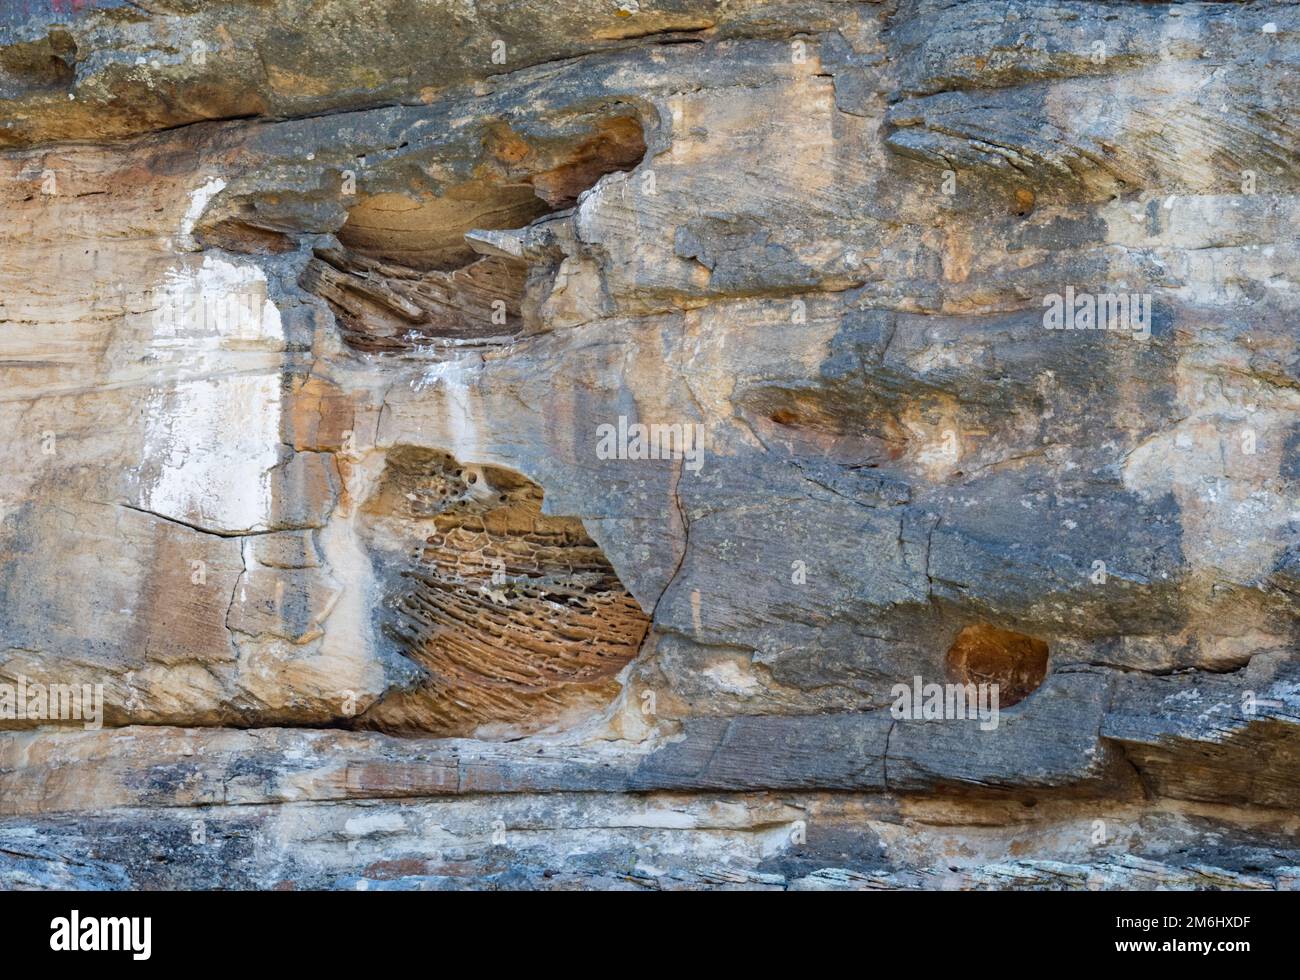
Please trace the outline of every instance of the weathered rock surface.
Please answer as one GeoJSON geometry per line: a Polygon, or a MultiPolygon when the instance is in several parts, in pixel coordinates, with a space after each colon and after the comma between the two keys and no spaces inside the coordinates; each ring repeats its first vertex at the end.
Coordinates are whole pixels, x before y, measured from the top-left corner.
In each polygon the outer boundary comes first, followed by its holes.
{"type": "Polygon", "coordinates": [[[401,0],[19,0],[0,10],[0,878],[3,887],[476,888],[1294,888],[1300,877],[1300,334],[1294,325],[1300,267],[1300,8],[1290,4],[769,0],[513,3],[401,0]],[[1088,317],[1113,329],[1044,329],[1059,297],[1088,317]]]}

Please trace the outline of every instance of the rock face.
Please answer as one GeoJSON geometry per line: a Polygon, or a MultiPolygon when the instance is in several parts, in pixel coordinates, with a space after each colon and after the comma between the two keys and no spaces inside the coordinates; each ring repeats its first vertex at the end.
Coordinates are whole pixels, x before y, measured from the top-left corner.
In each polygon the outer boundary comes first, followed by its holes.
{"type": "Polygon", "coordinates": [[[989,0],[675,0],[469,3],[458,0],[16,0],[0,10],[0,884],[12,888],[1295,888],[1300,881],[1300,247],[1300,9],[1288,4],[989,0]]]}

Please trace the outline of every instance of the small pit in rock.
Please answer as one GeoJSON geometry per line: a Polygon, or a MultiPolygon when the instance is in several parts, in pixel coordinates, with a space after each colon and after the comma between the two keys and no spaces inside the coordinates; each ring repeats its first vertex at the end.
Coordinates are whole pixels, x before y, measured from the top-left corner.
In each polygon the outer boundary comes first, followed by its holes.
{"type": "Polygon", "coordinates": [[[1048,647],[1045,642],[1024,634],[984,624],[973,624],[962,629],[947,654],[947,664],[950,675],[961,683],[998,684],[999,704],[1007,708],[1025,699],[1041,685],[1047,673],[1048,647]]]}

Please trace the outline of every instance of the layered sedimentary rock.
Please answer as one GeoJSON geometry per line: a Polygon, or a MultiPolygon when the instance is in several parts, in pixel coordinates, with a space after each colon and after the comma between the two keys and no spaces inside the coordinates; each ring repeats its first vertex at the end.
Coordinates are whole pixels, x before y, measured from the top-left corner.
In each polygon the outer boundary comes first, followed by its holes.
{"type": "Polygon", "coordinates": [[[1296,339],[1300,14],[1292,4],[785,0],[545,3],[31,0],[0,11],[0,849],[0,881],[9,887],[1293,888],[1300,879],[1300,533],[1300,355],[1296,339]]]}

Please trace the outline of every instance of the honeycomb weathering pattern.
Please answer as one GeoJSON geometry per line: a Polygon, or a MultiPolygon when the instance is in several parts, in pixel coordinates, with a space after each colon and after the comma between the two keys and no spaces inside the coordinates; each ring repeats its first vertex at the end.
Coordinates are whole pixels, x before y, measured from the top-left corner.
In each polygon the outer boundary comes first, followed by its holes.
{"type": "Polygon", "coordinates": [[[373,507],[400,512],[426,535],[400,589],[387,598],[384,629],[404,653],[427,672],[427,679],[413,691],[391,693],[359,718],[361,727],[465,736],[484,726],[532,731],[610,702],[620,689],[616,676],[636,655],[651,623],[578,519],[542,515],[542,488],[521,476],[501,468],[464,466],[449,455],[399,449],[393,456],[373,507]]]}

